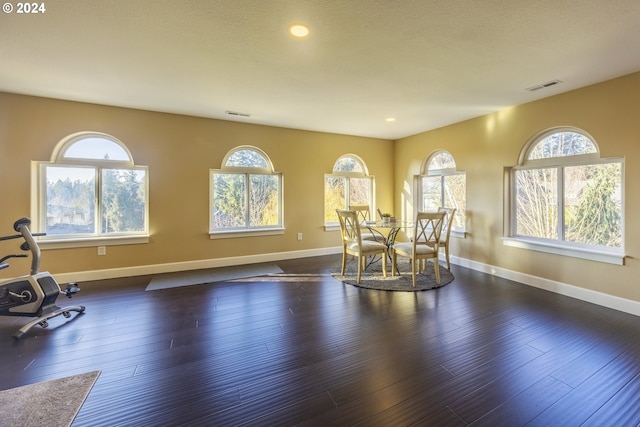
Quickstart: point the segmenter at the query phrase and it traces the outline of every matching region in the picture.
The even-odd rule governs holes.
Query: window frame
[[[463,213],[458,206],[454,206],[456,210],[455,216],[458,217],[459,221],[464,226],[451,226],[451,236],[459,238],[466,238],[466,171],[462,170],[458,170],[454,157],[446,150],[440,149],[433,152],[426,157],[422,164],[420,174],[414,177],[415,199],[415,205],[418,211],[426,210],[423,204],[423,182],[424,178],[432,178],[436,177],[440,178],[440,207],[450,207],[446,206],[445,183],[446,177],[455,176],[464,176],[465,180],[465,190],[464,201],[465,209]],[[450,156],[453,161],[453,167],[433,169],[429,167],[433,159],[437,156],[443,154]]]
[[[215,239],[277,235],[284,234],[285,229],[284,224],[284,175],[280,172],[276,172],[270,157],[264,151],[257,147],[249,145],[241,145],[229,150],[223,159],[219,169],[210,169],[209,178],[209,233],[210,239]],[[277,177],[278,187],[278,222],[276,225],[262,226],[252,226],[248,224],[249,219],[248,214],[249,192],[250,186],[246,184],[245,193],[245,201],[247,208],[247,212],[245,212],[245,227],[230,227],[227,229],[215,229],[213,218],[214,214],[213,210],[215,206],[214,199],[214,176],[217,174],[231,174],[244,176],[245,183],[249,184],[251,180],[251,176],[273,176]],[[254,166],[246,167],[226,165],[230,158],[236,153],[245,150],[252,151],[260,155],[266,161],[266,167]]]
[[[369,181],[369,190],[368,194],[370,211],[370,216],[375,217],[376,208],[375,195],[375,176],[369,174],[367,166],[363,159],[356,155],[351,153],[347,153],[340,156],[334,163],[331,173],[324,174],[323,181],[323,189],[326,185],[327,179],[337,179],[344,180],[344,206],[340,209],[348,209],[349,205],[357,204],[359,205],[363,203],[351,203],[350,196],[351,179],[365,179]],[[323,206],[323,218],[325,231],[332,231],[340,229],[339,222],[336,214],[336,221],[326,221],[325,215],[327,211],[327,195],[324,189],[323,194],[324,199]],[[337,165],[343,160],[349,158],[354,160],[356,164],[360,165],[362,171],[344,171],[336,170]]]
[[[58,142],[54,148],[50,161],[32,161],[31,215],[35,232],[44,232],[47,228],[46,169],[50,167],[84,168],[93,169],[95,173],[94,228],[97,232],[86,234],[54,234],[37,237],[41,249],[55,249],[85,247],[119,245],[148,243],[149,239],[149,167],[141,165],[136,165],[128,148],[124,143],[114,136],[104,133],[92,131],[83,131],[69,135]],[[144,171],[144,180],[145,202],[144,211],[144,229],[140,231],[103,233],[102,228],[102,171],[111,169],[116,170]],[[118,146],[126,156],[127,160],[114,160],[77,157],[66,157],[67,151],[77,143],[92,138],[104,139]]]
[[[503,245],[507,246],[595,261],[619,265],[625,265],[625,195],[624,191],[625,183],[624,157],[601,157],[599,146],[593,137],[583,130],[573,127],[562,126],[548,129],[537,134],[527,142],[521,151],[517,165],[505,168],[504,180],[505,196],[505,215]],[[569,241],[565,240],[565,167],[601,165],[606,164],[620,164],[621,200],[620,213],[621,243],[620,248],[609,247]],[[544,169],[556,169],[557,177],[556,189],[557,193],[557,225],[558,235],[557,239],[517,235],[517,195],[516,175],[518,171]],[[554,133],[570,132],[578,133],[589,139],[595,148],[596,153],[560,156],[536,159],[528,159],[531,152],[535,149],[536,145]]]

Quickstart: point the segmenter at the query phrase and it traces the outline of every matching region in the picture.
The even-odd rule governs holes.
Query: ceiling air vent
[[[562,82],[561,81],[556,79],[542,84],[530,87],[524,90],[531,92],[550,87],[558,84]]]
[[[250,114],[233,111],[226,111],[224,112],[228,115],[240,117],[245,117],[247,118],[251,116]]]

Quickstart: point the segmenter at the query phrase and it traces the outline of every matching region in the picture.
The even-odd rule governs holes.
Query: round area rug
[[[453,274],[444,266],[440,265],[439,269],[441,281],[440,285],[436,283],[433,263],[431,261],[423,273],[416,274],[416,287],[414,288],[412,283],[411,266],[407,258],[398,259],[398,271],[395,276],[391,276],[391,260],[387,264],[387,277],[385,278],[382,273],[382,264],[379,260],[369,265],[362,273],[360,284],[356,284],[357,276],[357,261],[354,257],[348,260],[345,275],[341,276],[341,262],[332,266],[330,270],[332,277],[346,284],[368,289],[391,291],[404,291],[411,292],[422,291],[439,288],[448,284],[454,280]]]

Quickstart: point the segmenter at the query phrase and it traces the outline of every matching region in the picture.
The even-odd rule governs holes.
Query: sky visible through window
[[[64,181],[68,179],[72,182],[78,181],[84,183],[92,181],[95,177],[95,168],[71,167],[63,167],[49,166],[46,173],[47,181],[48,183],[53,184],[59,181],[59,180]]]
[[[68,158],[85,159],[105,160],[130,161],[130,159],[126,151],[119,145],[111,140],[95,137],[86,137],[75,142],[64,152],[64,157]]]

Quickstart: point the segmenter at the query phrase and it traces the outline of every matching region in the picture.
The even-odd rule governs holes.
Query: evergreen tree
[[[620,208],[616,203],[613,197],[617,189],[618,179],[620,175],[620,164],[608,164],[593,167],[587,183],[584,188],[578,204],[573,210],[568,209],[567,215],[567,240],[583,243],[616,247],[621,245],[621,230],[620,225],[621,215]]]

